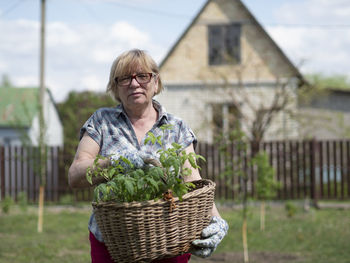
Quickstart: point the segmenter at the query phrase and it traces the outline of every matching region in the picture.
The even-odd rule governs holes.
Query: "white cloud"
[[[70,46],[78,44],[78,43],[80,39],[78,34],[71,28],[68,25],[61,22],[53,22],[48,25],[48,28],[46,33],[47,35],[47,45],[51,47],[55,47]]]
[[[86,88],[87,90],[92,91],[101,91],[97,88],[99,87],[102,80],[96,75],[91,75],[87,76],[81,80],[82,84],[81,86],[87,87]]]
[[[6,21],[0,21],[0,30],[2,38],[6,41],[0,41],[0,46],[1,54],[9,53],[12,54],[16,53],[19,54],[25,54],[29,51],[33,50],[38,45],[39,41],[39,24],[35,22],[26,20]]]
[[[299,62],[305,61],[304,65],[301,67],[301,71],[307,73],[322,72],[328,74],[339,74],[350,75],[350,38],[350,28],[343,25],[350,25],[350,1],[344,0],[305,0],[303,1],[291,1],[283,5],[275,13],[277,20],[282,24],[287,25],[271,26],[266,29],[272,37],[298,67]],[[301,26],[286,26],[289,25],[299,25]]]
[[[63,101],[70,90],[75,90],[79,91],[86,90],[104,91],[108,80],[110,67],[115,57],[125,50],[132,48],[139,48],[147,50],[156,59],[164,55],[166,48],[160,46],[145,32],[141,31],[134,26],[126,22],[117,22],[111,26],[86,24],[71,25],[61,22],[47,23],[45,83],[51,90],[56,101]],[[0,41],[0,74],[7,74],[14,85],[23,86],[38,86],[39,80],[39,23],[27,20],[14,20],[10,21],[0,21],[0,32],[7,36],[6,41]]]
[[[142,32],[128,23],[124,21],[116,23],[110,28],[111,35],[113,38],[121,40],[127,40],[131,44],[135,44],[137,45],[143,42],[148,42],[150,38],[149,37],[148,35],[143,32]]]
[[[289,1],[283,4],[280,8],[275,10],[274,14],[279,21],[283,21],[286,23],[307,23],[330,24],[341,24],[349,22],[350,1],[346,0],[304,0],[302,1]]]

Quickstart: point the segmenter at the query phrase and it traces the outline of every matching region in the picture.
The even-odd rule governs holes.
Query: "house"
[[[19,88],[7,86],[0,86],[0,145],[5,145],[18,146],[27,143],[34,146],[38,146],[39,136],[39,88]],[[46,89],[44,100],[44,115],[46,131],[45,142],[48,146],[63,146],[63,127],[56,108],[55,103],[49,89]]]
[[[300,126],[299,132],[302,137],[309,138],[313,138],[322,140],[333,139],[342,139],[350,137],[350,91],[348,90],[336,88],[326,88],[322,90],[318,90],[315,94],[310,94],[307,100],[301,100],[299,104]]]
[[[194,131],[199,139],[203,141],[212,142],[219,128],[227,131],[232,129],[238,122],[249,136],[253,135],[252,129],[262,128],[256,123],[264,120],[265,116],[274,105],[279,94],[288,94],[288,104],[281,110],[276,112],[264,134],[264,139],[279,139],[294,138],[298,136],[298,125],[287,113],[297,109],[297,99],[296,90],[301,84],[303,79],[300,73],[240,0],[208,0],[168,53],[160,64],[160,72],[165,89],[163,93],[159,94],[156,98],[168,111],[182,118]]]

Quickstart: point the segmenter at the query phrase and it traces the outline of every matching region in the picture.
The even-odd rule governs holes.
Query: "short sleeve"
[[[99,116],[98,112],[95,112],[85,123],[80,130],[80,141],[83,136],[85,132],[99,145],[101,146],[102,137],[101,134],[101,125]]]
[[[197,139],[194,133],[185,122],[182,121],[180,124],[180,127],[178,141],[177,143],[181,145],[185,148],[189,147],[192,143],[195,150],[197,143]]]

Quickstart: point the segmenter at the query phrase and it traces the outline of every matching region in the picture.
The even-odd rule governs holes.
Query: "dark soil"
[[[302,262],[302,257],[294,254],[283,253],[271,252],[253,252],[249,254],[249,263],[288,263],[294,262],[292,263]],[[242,252],[226,252],[228,253],[215,254],[208,258],[204,259],[194,256],[192,256],[190,262],[193,263],[197,263],[201,262],[208,263],[243,263],[244,261]]]

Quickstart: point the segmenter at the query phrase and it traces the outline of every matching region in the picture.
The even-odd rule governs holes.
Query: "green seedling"
[[[111,201],[120,202],[145,201],[149,200],[160,199],[166,191],[171,190],[173,194],[182,200],[183,195],[195,187],[194,183],[184,182],[184,178],[191,175],[192,169],[183,166],[187,161],[194,168],[198,169],[200,168],[197,164],[197,159],[206,160],[203,156],[193,153],[187,153],[178,143],[173,143],[171,147],[165,149],[165,144],[162,140],[162,136],[156,136],[149,131],[145,140],[145,144],[150,143],[153,145],[157,143],[163,147],[158,151],[160,158],[156,161],[157,165],[147,165],[144,169],[135,168],[133,164],[126,157],[121,157],[115,161],[113,165],[104,168],[99,165],[99,160],[104,159],[109,157],[97,156],[94,161],[93,166],[88,168],[86,176],[87,180],[92,184],[92,177],[103,177],[105,181],[96,186],[94,190],[94,200],[97,202],[107,202]],[[166,130],[171,129],[172,125],[163,125],[161,128],[164,134]]]

